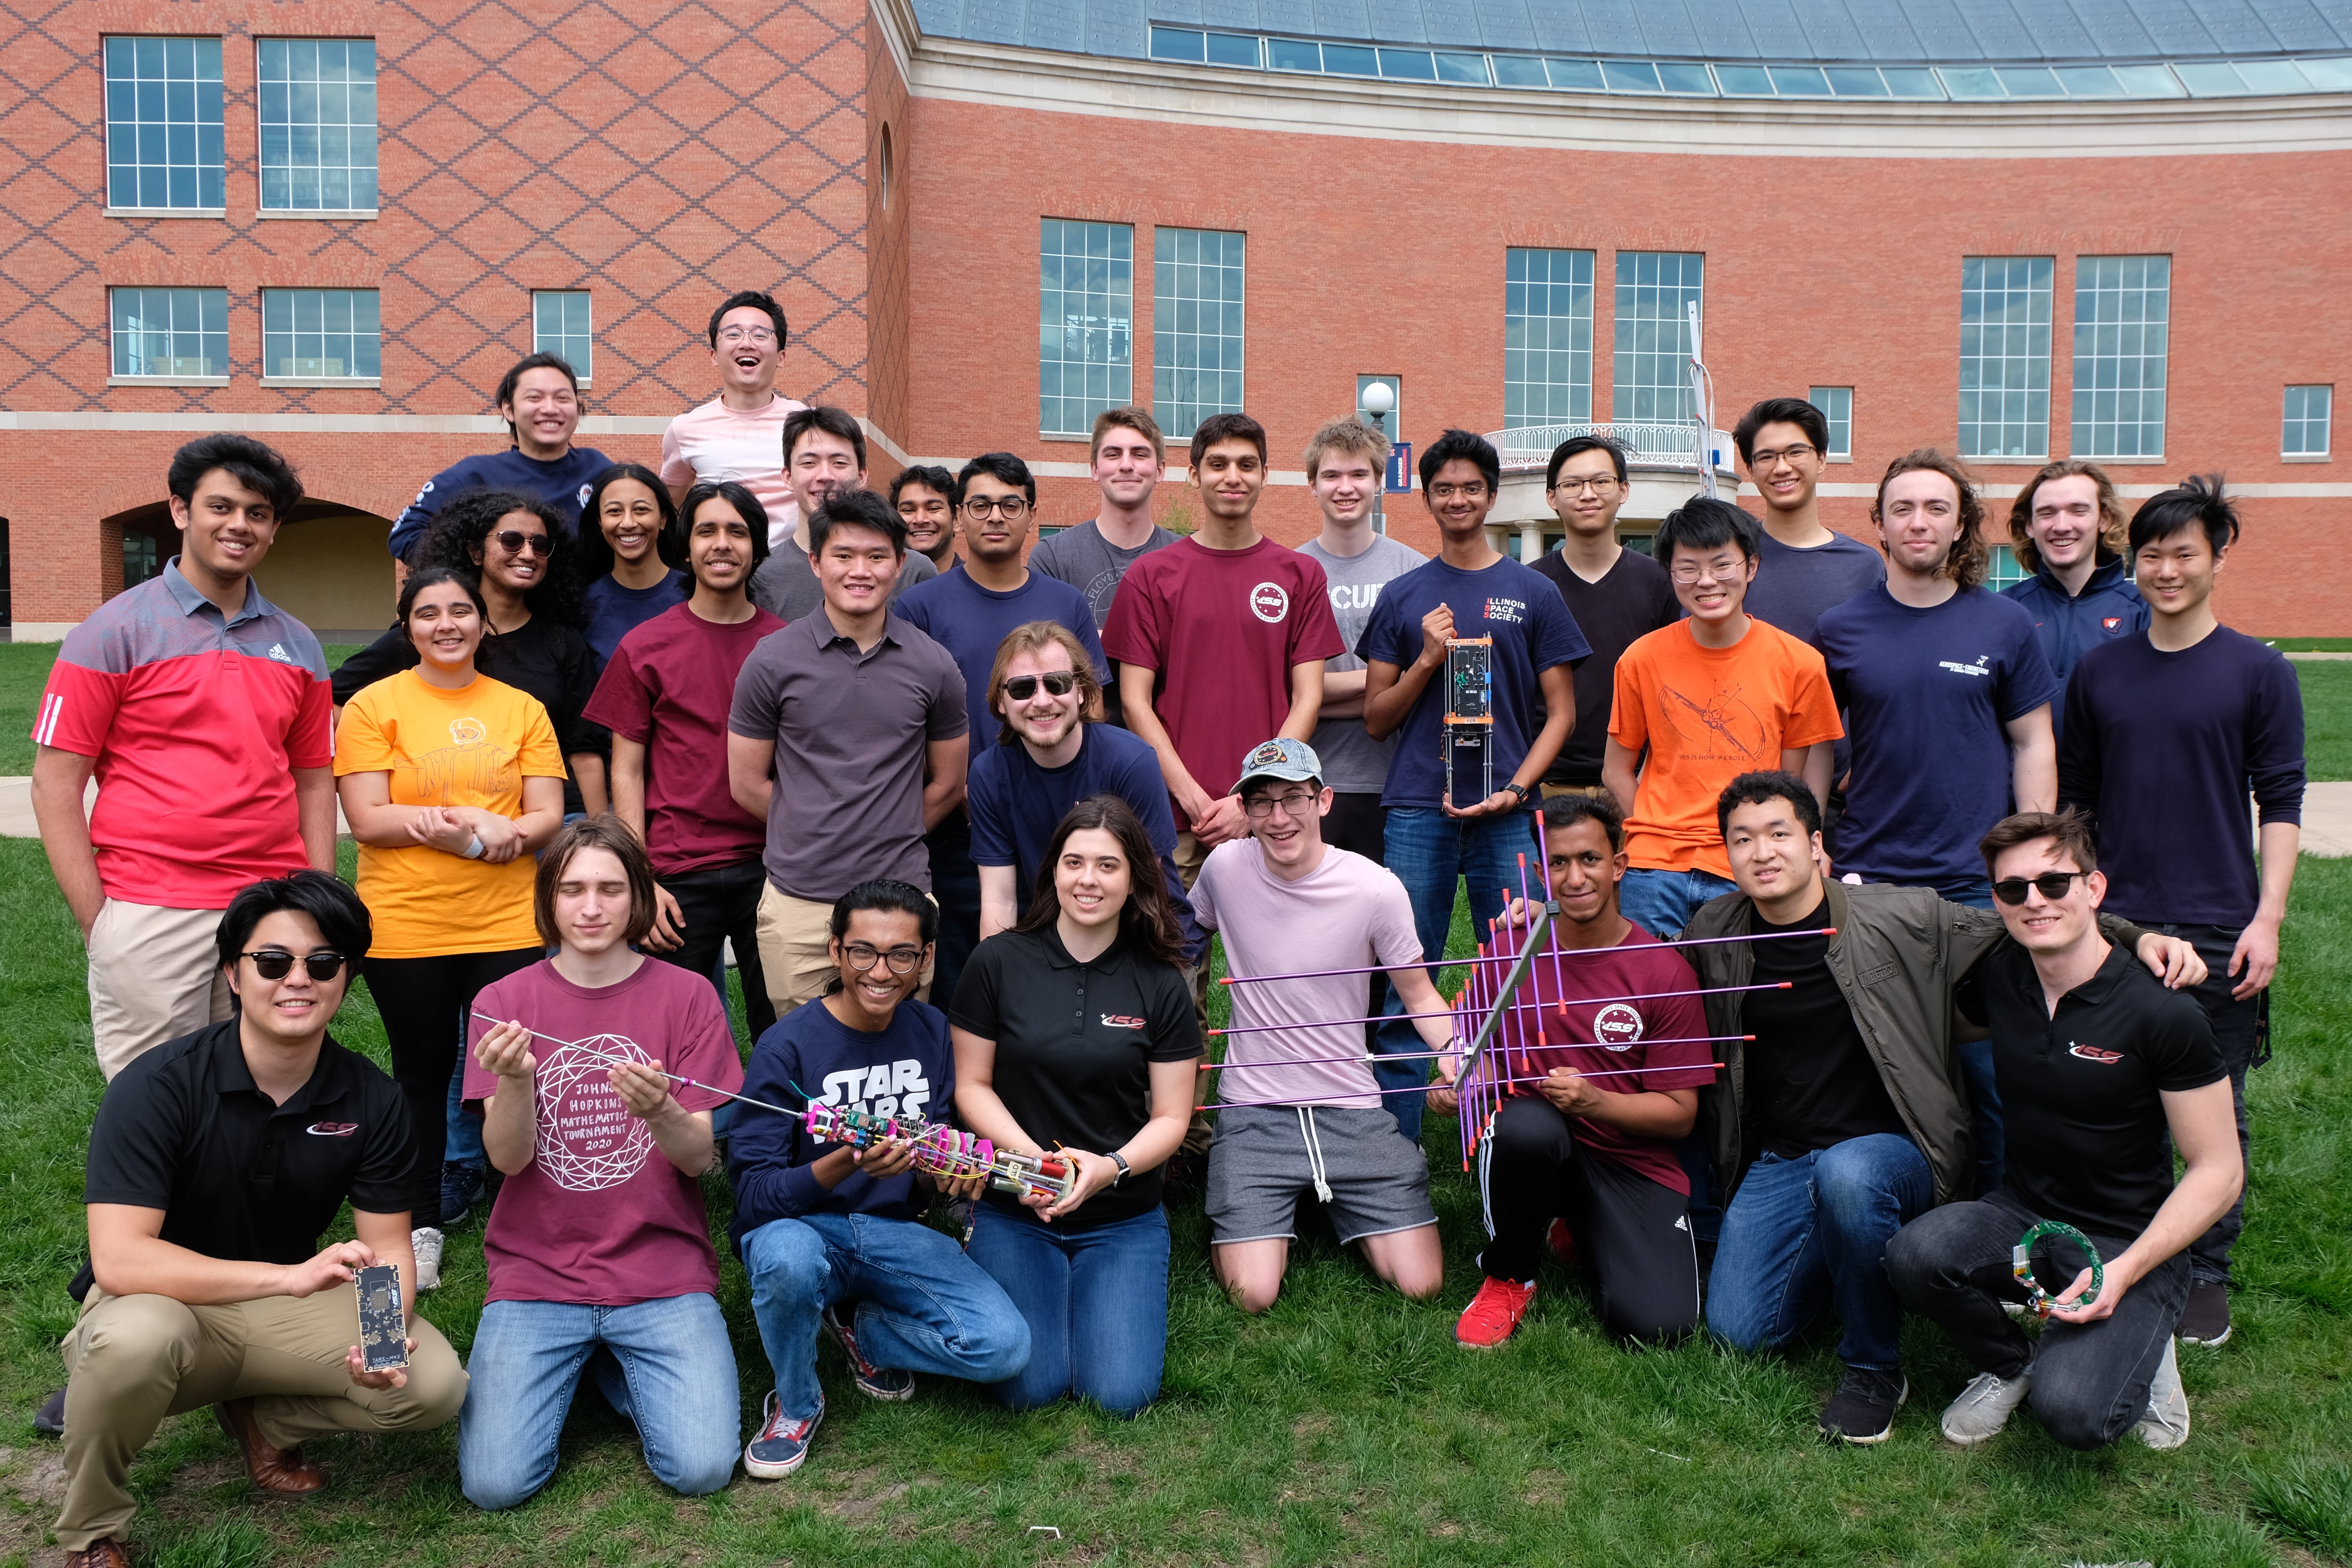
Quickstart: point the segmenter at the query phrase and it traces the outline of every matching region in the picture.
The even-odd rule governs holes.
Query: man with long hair
[[[2095,646],[2143,630],[2150,618],[2147,603],[2136,587],[2127,553],[2128,524],[2111,479],[2098,465],[2083,458],[2067,458],[2047,464],[2021,487],[2008,513],[2011,550],[2030,576],[2002,591],[2033,615],[2045,655],[2063,689],[2081,655]],[[2053,729],[2063,733],[2061,708],[2053,706]]]

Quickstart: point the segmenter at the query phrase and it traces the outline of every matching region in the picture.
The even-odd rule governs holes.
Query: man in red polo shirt
[[[65,637],[36,715],[32,805],[52,870],[86,941],[92,1027],[99,1065],[109,1080],[147,1048],[230,1016],[229,996],[214,943],[222,911],[244,886],[308,866],[332,875],[336,858],[328,674],[321,647],[309,628],[268,602],[249,578],[303,494],[297,474],[278,452],[244,436],[221,433],[183,446],[169,467],[170,509],[184,547],[156,578],[118,595]],[[85,791],[94,773],[100,789],[86,814]]]

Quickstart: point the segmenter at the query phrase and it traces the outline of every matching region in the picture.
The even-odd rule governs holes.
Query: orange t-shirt
[[[1717,823],[1717,803],[1722,790],[1741,773],[1780,768],[1782,752],[1839,738],[1843,731],[1822,657],[1809,645],[1752,616],[1741,641],[1723,650],[1698,646],[1685,620],[1644,635],[1629,647],[1617,663],[1610,738],[1637,755],[1647,746],[1633,811],[1625,822],[1626,846],[1633,868],[1673,870],[1703,869],[1728,879],[1731,873]]]

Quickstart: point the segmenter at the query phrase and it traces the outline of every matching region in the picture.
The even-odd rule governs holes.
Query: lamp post
[[[1394,389],[1384,381],[1374,381],[1363,390],[1360,399],[1363,411],[1370,416],[1374,425],[1385,437],[1389,436],[1386,419],[1396,402]],[[1385,472],[1376,475],[1372,525],[1375,534],[1385,533],[1384,511]]]

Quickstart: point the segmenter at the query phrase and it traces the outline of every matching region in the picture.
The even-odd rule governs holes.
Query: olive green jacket
[[[2009,939],[1999,913],[1947,901],[1927,889],[1826,882],[1831,937],[1825,959],[1898,1115],[1931,1167],[1937,1205],[1968,1194],[1973,1184],[1973,1144],[1968,1099],[1954,1036],[1953,989],[1976,963]],[[1744,1041],[1730,1037],[1717,1042],[1725,1068],[1702,1100],[1699,1119],[1727,1200],[1760,1148],[1746,1094]],[[1679,948],[1707,988],[1748,985],[1755,971],[1755,943],[1730,942]],[[1685,940],[1745,935],[1752,930],[1753,902],[1736,891],[1705,904],[1683,933]],[[1710,1035],[1741,1036],[1744,994],[1736,991],[1706,997]],[[2134,952],[2143,933],[2125,921],[2102,914],[2101,933],[2114,943]]]

